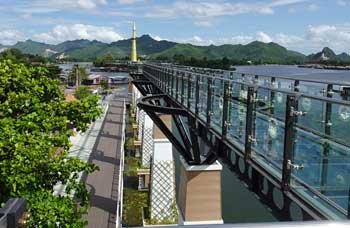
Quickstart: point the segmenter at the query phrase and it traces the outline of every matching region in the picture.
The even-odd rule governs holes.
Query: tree
[[[79,82],[77,83],[81,83],[82,80],[86,80],[88,77],[88,73],[86,71],[85,67],[77,65],[74,65],[71,72],[70,71],[69,77],[71,81],[76,82],[77,76],[79,76]]]
[[[109,89],[109,85],[107,80],[102,80],[100,83],[100,85],[103,91],[105,91]]]
[[[91,122],[100,115],[101,111],[97,104],[98,97],[92,96],[80,101],[65,102],[64,97],[59,88],[60,81],[50,78],[47,68],[39,66],[27,66],[23,64],[16,64],[9,60],[0,62],[0,204],[4,203],[11,197],[24,197],[28,200],[27,209],[31,215],[28,223],[28,227],[83,227],[86,223],[82,217],[88,207],[88,195],[84,184],[75,182],[79,172],[93,172],[97,167],[72,157],[68,156],[69,145],[69,138],[72,133],[71,126],[85,132]],[[68,185],[67,194],[75,192],[74,200],[68,196],[53,196],[53,186],[60,182]]]
[[[82,87],[79,87],[77,91],[76,91],[74,95],[77,99],[82,100],[86,99],[87,98],[91,95],[91,92],[88,87],[84,86],[80,86]]]
[[[94,62],[94,66],[98,67],[102,67],[107,65],[113,63],[115,58],[113,56],[111,53],[109,53],[105,55],[97,58]]]
[[[19,62],[29,64],[33,63],[38,64],[44,64],[50,61],[49,60],[49,59],[42,56],[37,55],[25,54],[23,53],[19,50],[15,48],[10,48],[0,53],[0,60],[9,60],[9,59],[15,62]]]

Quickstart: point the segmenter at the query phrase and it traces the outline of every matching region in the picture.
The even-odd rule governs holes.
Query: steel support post
[[[207,108],[206,112],[207,120],[207,126],[210,126],[211,119],[212,113],[212,98],[213,90],[212,92],[213,88],[213,82],[211,78],[207,78]]]
[[[195,77],[196,81],[195,90],[195,114],[198,115],[199,111],[199,106],[198,108],[199,100],[199,90],[200,76],[196,75]]]
[[[181,96],[180,94],[181,98],[181,104],[184,104],[184,90],[185,92],[184,87],[185,73],[182,73],[181,76]]]
[[[229,121],[228,120],[228,112],[229,100],[231,95],[231,91],[230,86],[228,81],[225,81],[224,84],[224,88],[223,105],[223,110],[222,127],[222,132],[223,138],[226,138],[228,130]]]
[[[347,214],[347,218],[350,219],[350,187],[349,189],[349,193],[348,196],[349,194],[348,201],[348,207]]]
[[[329,160],[328,158],[330,150],[328,143],[325,143],[323,146],[322,165],[321,170],[321,186],[327,186],[328,172]],[[326,103],[325,118],[325,135],[330,136],[331,134],[331,126],[332,122],[331,118],[332,112],[332,104],[329,102]],[[328,98],[332,98],[332,94],[333,86],[332,84],[328,84],[327,87],[327,96]],[[321,191],[322,194],[325,191]]]
[[[173,97],[174,97],[174,93],[175,85],[174,80],[175,82],[175,74],[174,70],[172,70],[171,77],[171,91],[170,95]]]
[[[282,179],[282,189],[287,192],[290,188],[291,172],[292,170],[294,146],[295,132],[294,128],[296,112],[296,97],[293,95],[287,95],[286,113],[285,120],[285,127],[284,148],[283,160]]]
[[[191,107],[191,96],[193,96],[193,94],[191,94],[192,86],[192,78],[191,74],[188,74],[187,90],[187,108],[190,109]]]
[[[245,145],[245,153],[244,153],[246,161],[250,159],[251,157],[251,151],[253,135],[253,121],[254,101],[254,94],[255,92],[254,87],[248,87],[247,100],[246,118],[246,122]]]
[[[175,75],[176,85],[175,83],[176,88],[175,86],[176,90],[175,95],[175,100],[178,101],[178,97],[179,89],[178,91],[179,83],[179,74],[178,71]]]

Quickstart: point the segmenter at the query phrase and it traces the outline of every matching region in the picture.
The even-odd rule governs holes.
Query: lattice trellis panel
[[[175,220],[174,209],[175,196],[174,165],[173,161],[156,161],[152,164],[151,179],[151,193],[150,197],[151,211],[151,219],[154,219],[158,221],[167,220]]]
[[[146,113],[143,110],[139,109],[139,113],[138,128],[138,140],[142,141],[140,140],[142,140],[142,136],[144,125],[145,117]]]
[[[151,157],[153,153],[153,128],[144,128],[143,134],[142,145],[142,165],[145,167],[149,167],[150,165]]]

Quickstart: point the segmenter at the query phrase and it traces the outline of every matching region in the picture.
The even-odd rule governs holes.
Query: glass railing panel
[[[334,104],[328,104],[331,105],[330,123],[328,124],[330,128],[330,133],[332,137],[338,140],[342,143],[346,145],[350,146],[350,106],[346,105],[342,105],[333,103]]]
[[[207,110],[207,100],[208,92],[207,90],[208,86],[208,82],[207,77],[201,76],[200,75],[199,88],[199,99],[198,106],[199,116],[204,120],[206,120]]]
[[[310,200],[317,199],[317,206],[324,210],[329,210],[333,213],[343,215],[348,208],[350,183],[350,147],[349,134],[350,130],[349,121],[350,121],[349,104],[338,104],[329,101],[313,99],[302,97],[298,101],[300,109],[308,111],[304,116],[298,116],[295,129],[296,139],[294,143],[292,163],[297,165],[298,168],[292,169],[293,178],[292,185],[301,193],[312,198]],[[301,103],[307,99],[307,103]]]
[[[299,91],[300,92],[311,95],[316,96],[325,96],[326,94],[327,89],[327,85],[322,83],[318,83],[310,82],[300,81],[300,83],[298,87]]]
[[[317,201],[324,207],[336,211],[341,214],[341,210],[336,210],[338,207],[345,211],[347,210],[349,197],[350,181],[350,152],[349,147],[344,146],[319,136],[297,128],[296,133],[296,139],[294,149],[293,163],[302,168],[292,170],[293,177],[292,186],[299,189],[301,191],[306,191],[312,198],[320,198],[316,195],[320,194],[324,196]],[[310,189],[319,193],[311,193]],[[305,188],[299,188],[302,184]]]
[[[244,77],[241,73],[233,72],[230,76],[232,80],[234,80],[236,82],[243,82],[244,78],[243,80]]]
[[[349,100],[349,96],[347,96],[344,94],[343,87],[339,85],[334,85],[333,88],[332,92],[331,90],[331,95],[333,99],[342,100]]]
[[[282,167],[283,156],[284,146],[284,122],[280,121],[275,118],[271,116],[266,115],[260,112],[256,111],[255,113],[254,124],[255,129],[254,130],[255,143],[251,144],[254,151],[265,158],[268,163],[273,163],[275,168],[281,169]]]
[[[274,82],[271,82],[271,87],[275,88],[288,90],[293,91],[294,89],[294,80],[285,79],[281,78],[276,78]]]
[[[224,95],[224,85],[223,80],[219,79],[215,79],[213,82],[213,93],[211,98],[212,100],[212,106],[211,110],[212,110],[211,122],[211,126],[215,128],[217,131],[221,132],[222,130],[223,103],[224,103],[223,97]]]
[[[237,83],[233,83],[230,85],[232,89],[232,98],[229,100],[228,105],[228,119],[229,123],[228,128],[228,132],[227,136],[232,139],[234,140],[243,146],[245,144],[246,124],[246,101],[248,92],[248,87]]]
[[[298,116],[298,125],[299,125],[312,131],[315,131],[321,134],[323,134],[325,130],[325,115],[326,103],[319,100],[314,99],[306,97],[300,97],[298,100],[298,110],[303,112],[306,113],[302,116]]]
[[[273,117],[282,121],[284,121],[285,117],[287,94],[281,92],[277,92],[273,90],[262,88],[258,88],[256,92],[255,104],[256,110],[257,112],[265,114]]]

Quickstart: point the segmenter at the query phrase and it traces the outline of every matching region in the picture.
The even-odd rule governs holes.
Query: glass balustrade
[[[192,114],[197,115],[205,124],[209,120],[210,127],[220,134],[223,134],[222,127],[227,126],[226,138],[231,142],[244,148],[248,145],[246,139],[250,140],[252,152],[252,159],[264,164],[268,170],[275,172],[282,182],[283,163],[286,150],[285,141],[290,142],[291,151],[290,160],[288,166],[291,173],[290,187],[303,197],[308,200],[331,217],[345,218],[348,212],[349,202],[350,176],[350,103],[343,93],[341,85],[336,85],[274,77],[238,74],[234,72],[225,72],[194,68],[178,68],[174,67],[168,77],[159,77],[162,83],[171,87],[172,91],[170,95],[189,109]],[[248,114],[248,94],[249,88],[253,88],[253,112]],[[251,115],[252,123],[251,135],[247,136],[247,115]],[[288,102],[287,96],[293,96],[296,102],[291,106]],[[159,70],[156,66],[147,66],[144,71]],[[286,137],[286,129],[292,129],[291,138]],[[287,119],[293,118],[292,125],[286,127]],[[176,80],[178,84],[176,97]],[[196,105],[199,110],[196,114]],[[290,116],[286,115],[288,109]]]

